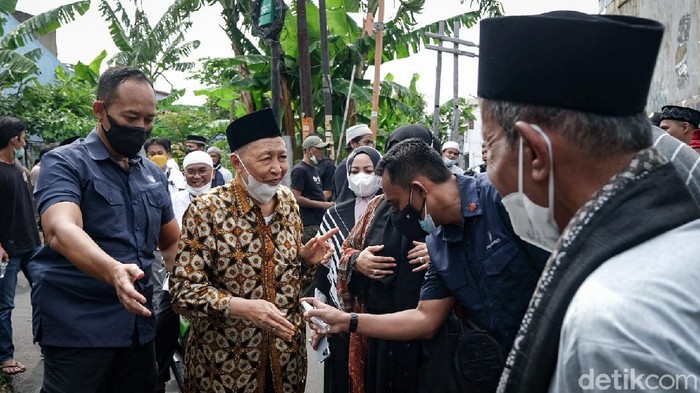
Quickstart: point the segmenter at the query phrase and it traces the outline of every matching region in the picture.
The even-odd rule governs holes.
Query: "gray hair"
[[[517,104],[512,102],[481,99],[481,105],[485,117],[500,125],[503,129],[510,147],[514,147],[519,138],[514,126],[517,121],[523,121],[553,130],[579,147],[585,152],[593,156],[599,157],[634,152],[650,147],[652,143],[651,130],[651,125],[647,116],[643,113],[629,116],[615,117],[581,112],[558,108],[530,105]]]

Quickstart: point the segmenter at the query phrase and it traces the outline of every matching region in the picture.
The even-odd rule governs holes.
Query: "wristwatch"
[[[348,331],[349,333],[353,333],[356,331],[358,323],[358,315],[355,313],[351,313],[350,316],[350,321]]]

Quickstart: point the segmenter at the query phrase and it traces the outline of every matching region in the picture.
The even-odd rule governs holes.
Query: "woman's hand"
[[[417,241],[413,241],[414,246],[408,253],[407,257],[410,264],[418,266],[413,269],[412,272],[419,272],[426,271],[430,266],[430,258],[426,244],[422,242]]]
[[[392,269],[396,266],[394,257],[379,256],[375,254],[384,248],[384,245],[375,245],[373,246],[369,246],[360,252],[360,253],[356,260],[355,269],[367,277],[373,279],[381,279],[394,273]]]

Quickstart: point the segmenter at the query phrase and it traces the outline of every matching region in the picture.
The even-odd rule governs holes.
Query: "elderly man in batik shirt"
[[[302,245],[303,230],[298,207],[290,190],[280,184],[288,169],[286,148],[271,110],[267,109],[244,116],[228,125],[227,135],[232,153],[230,161],[238,174],[231,184],[217,188],[196,198],[185,213],[177,260],[171,279],[171,294],[174,307],[192,320],[192,330],[186,352],[186,387],[193,392],[303,392],[305,388],[306,368],[305,328],[299,301],[301,290],[309,284],[314,274],[316,264],[329,258],[334,248],[325,240],[335,234],[337,230],[311,239],[306,245]]]

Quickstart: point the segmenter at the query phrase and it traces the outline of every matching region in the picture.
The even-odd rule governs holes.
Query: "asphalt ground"
[[[32,342],[32,337],[30,289],[25,278],[20,271],[18,278],[18,284],[15,299],[15,308],[12,316],[15,351],[15,359],[27,366],[27,370],[23,373],[16,374],[12,376],[5,376],[4,382],[0,375],[0,393],[14,392],[19,393],[36,393],[40,392],[43,375],[43,360],[41,356],[40,347]],[[321,393],[323,389],[323,367],[316,360],[316,353],[307,345],[307,349],[309,361],[309,368],[307,382],[306,393]],[[166,392],[175,393],[179,392],[173,378],[166,386]]]

